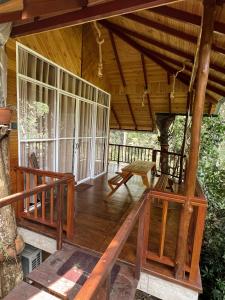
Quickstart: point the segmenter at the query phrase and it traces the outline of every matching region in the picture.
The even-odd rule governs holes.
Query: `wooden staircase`
[[[37,268],[27,276],[26,281],[18,285],[5,299],[8,300],[18,299],[23,300],[28,300],[31,296],[35,299],[44,299],[48,300],[59,299],[67,299],[69,300],[76,299],[76,296],[89,277],[95,266],[101,257],[97,254],[65,243],[62,248],[51,255]],[[122,299],[134,299],[134,298],[138,280],[134,276],[134,272],[133,268],[125,263],[117,262],[112,269],[109,284],[110,284],[109,299],[115,300]],[[104,299],[101,293],[101,297],[98,296],[94,299]]]

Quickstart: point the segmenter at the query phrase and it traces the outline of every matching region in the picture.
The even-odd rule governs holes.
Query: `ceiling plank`
[[[172,108],[171,97],[170,93],[168,93],[168,101],[169,111],[170,115],[172,112]],[[170,77],[170,73],[168,71],[167,74],[167,82],[169,86],[171,83]]]
[[[142,34],[138,32],[131,30],[127,28],[122,27],[114,23],[109,22],[113,27],[113,28],[117,29],[123,32],[141,40],[152,45],[171,53],[181,57],[193,63],[194,61],[194,57],[193,55],[176,48],[169,46],[169,45],[162,42],[157,41],[148,36]],[[223,76],[225,72],[225,68],[220,65],[214,64],[216,63],[211,63],[210,66],[210,68],[214,70],[223,74]],[[108,22],[109,21],[103,20],[106,22]]]
[[[119,127],[119,129],[121,129],[121,125],[118,118],[117,114],[113,106],[111,106],[111,110],[117,123]]]
[[[115,34],[132,46],[137,50],[150,58],[153,57],[158,58],[162,60],[170,63],[180,68],[184,66],[182,61],[178,61],[171,57],[162,54],[144,47],[128,36],[128,35],[124,34],[125,30],[120,28],[120,29],[112,23],[106,20],[102,20],[98,22],[109,30],[111,30]],[[219,95],[223,96],[225,92],[224,91],[223,89],[225,84],[225,81],[212,74],[209,75],[209,79],[210,81],[214,81],[218,84],[222,86],[220,87],[222,88],[213,86],[210,82],[208,82],[207,89]],[[186,64],[185,69],[191,72],[192,70],[192,66]],[[172,72],[168,70],[169,73],[173,74],[177,72],[177,68],[173,68],[173,72]],[[168,63],[167,66],[169,66]]]
[[[148,107],[150,118],[152,122],[152,128],[154,131],[155,127],[155,121],[153,112],[152,105],[149,93],[150,92],[147,92],[147,101]],[[145,89],[148,91],[149,85],[148,87],[148,81],[146,67],[144,55],[141,53],[142,70],[143,70],[144,81]]]
[[[193,44],[197,44],[197,37],[192,35],[173,28],[157,22],[151,20],[139,15],[133,14],[126,14],[128,15],[124,15],[124,17],[139,23],[148,27],[153,28],[156,30],[163,32],[178,38],[191,43]],[[225,48],[222,48],[214,44],[212,46],[212,50],[220,53],[225,54]]]
[[[39,32],[75,25],[104,18],[118,15],[131,12],[142,9],[151,8],[153,7],[181,1],[182,0],[122,0],[115,0],[113,1],[109,1],[95,5],[86,7],[77,11],[66,13],[56,16],[51,17],[46,19],[42,19],[35,22],[25,24],[14,27],[12,31],[12,35],[13,37],[25,35],[32,34]],[[24,12],[24,19],[28,18],[42,15],[34,11],[33,11],[29,14]],[[48,8],[48,5],[42,6],[42,0],[39,4],[39,10],[41,5],[45,10],[44,14],[50,13],[50,11],[47,12]],[[80,5],[80,0],[75,0],[75,5]],[[46,0],[46,2],[52,2],[55,7],[57,6],[54,1]],[[57,2],[67,2],[66,0],[62,1],[61,0],[57,0]],[[38,3],[39,1],[31,0]]]
[[[197,15],[181,10],[167,6],[160,6],[162,7],[157,7],[150,9],[150,11],[161,15],[167,17],[180,21],[183,23],[184,22],[194,25],[199,26],[201,25],[201,16]],[[225,34],[225,23],[219,22],[216,21],[214,24],[214,32]]]
[[[126,83],[122,68],[122,66],[119,57],[116,45],[112,32],[109,29],[109,35],[111,43],[117,66],[124,89],[126,92]],[[137,125],[133,111],[130,101],[130,99],[127,93],[125,92],[125,95],[129,109],[132,119],[132,120],[134,124],[135,130],[137,130]]]
[[[152,53],[152,51],[144,47],[122,32],[121,32],[110,27],[110,22],[103,20],[98,22],[101,24],[109,30],[110,30],[121,39],[131,46],[132,47],[152,60],[160,66],[169,73],[174,74],[177,72],[177,68],[175,68],[171,66],[166,62],[161,59],[156,55]],[[217,87],[214,86],[208,83],[207,88],[210,91],[222,96],[225,96],[225,91],[223,91]],[[177,78],[183,83],[188,86],[189,86],[190,76],[186,75],[188,74],[179,73]]]

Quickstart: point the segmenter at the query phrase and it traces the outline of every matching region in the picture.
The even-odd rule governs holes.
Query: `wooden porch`
[[[28,213],[24,210],[18,217],[18,226],[31,230],[56,239],[59,250],[62,241],[100,255],[105,251],[125,221],[143,198],[143,193],[145,192],[145,202],[142,206],[143,213],[142,220],[145,224],[145,238],[141,240],[141,245],[144,249],[142,257],[142,269],[143,271],[201,292],[201,279],[198,267],[204,223],[204,218],[207,205],[198,185],[198,198],[193,198],[193,204],[194,210],[191,227],[189,233],[188,250],[186,264],[186,275],[184,279],[176,279],[176,255],[180,225],[181,211],[186,197],[182,195],[182,185],[174,184],[174,193],[166,191],[160,192],[152,190],[159,177],[148,176],[152,187],[146,191],[140,177],[134,176],[128,181],[127,186],[123,185],[109,198],[107,196],[109,189],[107,181],[120,168],[126,164],[109,163],[108,174],[106,174],[76,187],[72,203],[71,201],[72,192],[68,186],[63,197],[64,208],[61,212],[63,216],[60,225],[59,210],[54,209],[59,206],[59,201],[53,196],[56,192],[50,186],[50,191],[46,192],[44,200],[47,203],[42,202],[44,193],[37,194],[36,198],[42,197],[41,204]],[[136,220],[128,237],[119,255],[119,259],[133,265],[137,262],[137,246],[138,224]],[[24,181],[29,183],[31,188],[32,177],[44,178],[44,182],[48,182],[48,177],[54,173],[44,173],[44,176],[39,176],[42,171],[18,168],[17,172],[23,173]],[[67,174],[69,182],[71,188],[71,176]],[[60,241],[61,237],[60,228],[63,228],[62,240]],[[31,199],[26,198],[25,207]],[[70,210],[74,207],[75,216]],[[17,175],[17,180],[21,180],[21,177]],[[69,190],[71,195],[67,198]],[[50,201],[46,198],[49,194]],[[55,203],[51,207],[51,202]],[[54,222],[58,222],[57,226]]]

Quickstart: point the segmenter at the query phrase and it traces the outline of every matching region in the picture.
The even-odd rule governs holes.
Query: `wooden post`
[[[138,281],[140,279],[140,275],[142,266],[143,254],[144,245],[143,241],[144,239],[145,221],[145,212],[146,202],[144,206],[145,207],[143,207],[139,217],[138,233],[137,240],[137,247],[136,256],[135,273],[135,277]]]
[[[72,240],[74,235],[74,223],[75,219],[74,214],[75,213],[74,211],[75,195],[74,191],[75,183],[74,179],[68,182],[67,197],[67,238],[70,240]]]
[[[62,248],[62,243],[63,225],[63,202],[62,204],[63,198],[63,186],[61,183],[57,188],[57,239],[57,250],[61,250]]]
[[[23,172],[21,170],[17,169],[15,170],[16,172],[16,189],[17,193],[20,192],[24,191],[24,181]],[[20,200],[19,202],[18,200],[17,206],[16,217],[21,218],[21,214],[23,213],[24,209],[24,200]]]
[[[191,141],[189,159],[185,189],[187,197],[181,216],[176,260],[176,279],[183,279],[185,275],[185,267],[187,250],[188,234],[192,211],[192,206],[189,199],[194,195],[195,191],[197,172],[200,141],[201,126],[205,100],[206,89],[208,78],[213,32],[216,9],[216,0],[204,0],[204,7],[202,27],[202,33],[199,54],[199,63],[197,75],[197,80],[193,111],[191,134]]]

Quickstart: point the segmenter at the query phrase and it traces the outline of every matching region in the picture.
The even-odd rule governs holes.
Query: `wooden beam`
[[[201,16],[190,13],[186,11],[181,10],[167,6],[160,6],[162,7],[157,7],[150,9],[150,11],[161,15],[167,17],[183,22],[188,23],[192,25],[200,26],[201,24]],[[215,22],[214,25],[214,32],[225,34],[225,23],[219,22]]]
[[[189,60],[193,65],[194,61],[194,57],[193,55],[183,51],[170,46],[169,45],[155,40],[150,37],[137,32],[123,27],[111,22],[104,20],[105,24],[109,24],[111,28],[115,29],[131,36],[139,39],[144,42],[148,43],[160,49],[162,49],[170,53],[175,54],[183,58],[183,60]],[[214,64],[216,63],[211,63],[210,68],[217,72],[221,72],[223,76],[225,72],[225,68],[220,65]],[[164,55],[165,59],[169,61],[170,60],[173,64],[172,60],[173,60],[170,56]],[[218,83],[223,85],[224,87],[225,81],[225,80],[221,80],[222,83],[218,82]],[[159,55],[162,55],[158,52],[156,52],[152,50],[150,51]],[[180,60],[179,63],[181,64]],[[216,77],[217,76],[213,77],[216,78]],[[217,79],[220,80],[220,78]],[[188,64],[187,67],[188,69]]]
[[[201,127],[205,101],[206,89],[209,71],[211,49],[212,45],[213,32],[215,15],[216,15],[216,0],[204,0],[204,6],[202,32],[202,34],[199,55],[199,63],[197,75],[197,83],[193,111],[191,133],[191,139],[189,155],[189,159],[186,180],[185,191],[187,196],[181,216],[180,227],[178,237],[178,244],[176,262],[177,262],[176,277],[178,279],[184,279],[185,275],[185,267],[187,251],[188,235],[192,211],[192,207],[190,199],[195,193],[196,181],[197,177],[198,161],[200,146]],[[198,272],[197,270],[196,273],[191,275],[190,281],[194,281],[197,280]],[[197,262],[195,260],[195,264],[199,265],[199,257]]]
[[[132,47],[152,60],[168,72],[172,74],[176,73],[178,69],[173,66],[169,65],[168,63],[161,59],[162,55],[142,46],[142,45],[139,44],[134,40],[122,32],[114,28],[115,27],[110,25],[113,24],[105,20],[101,20],[103,21],[99,21],[99,23],[109,30],[110,30],[121,39],[131,46]],[[223,96],[225,95],[225,91],[209,83],[208,82],[207,88],[208,90],[213,92],[219,95]],[[177,78],[183,83],[188,86],[189,86],[190,76],[186,75],[188,74],[179,73]],[[175,62],[172,58],[168,58],[167,60],[171,59],[170,60],[172,63],[172,59]]]
[[[128,105],[132,120],[134,124],[135,130],[137,130],[137,126],[134,115],[130,101],[130,99],[127,93],[126,92],[126,83],[122,68],[122,66],[119,57],[115,42],[113,35],[111,31],[109,31],[109,34],[112,47],[116,62],[119,72],[122,83],[125,91],[125,95],[126,99]]]
[[[25,35],[32,34],[39,32],[75,25],[108,17],[119,15],[137,10],[149,8],[162,5],[180,1],[168,0],[119,0],[109,1],[97,4],[95,1],[91,7],[91,5],[83,9],[80,9],[80,0],[65,0],[63,1],[59,0],[55,1],[45,0],[46,1],[29,0],[28,3],[29,4],[23,13],[22,19],[25,20],[37,16],[49,14],[56,11],[65,10],[69,8],[67,2],[73,4],[73,10],[77,10],[59,15],[44,19],[38,20],[40,21],[25,24],[14,27],[12,31],[12,35],[13,37]],[[10,22],[10,15],[8,20]]]
[[[139,15],[133,14],[128,14],[123,16],[138,23],[143,25],[165,33],[173,36],[196,45],[197,42],[197,37],[192,35],[165,25],[151,20],[146,18]],[[222,48],[214,44],[212,46],[212,50],[220,53],[225,54],[225,48]]]
[[[155,127],[155,122],[153,112],[152,105],[150,97],[149,92],[147,94],[147,101],[148,107],[150,118],[152,122],[152,128],[154,131]],[[142,71],[143,69],[144,81],[145,88],[147,91],[149,87],[148,85],[148,81],[146,67],[144,56],[141,52]]]
[[[111,110],[117,123],[119,127],[119,129],[121,129],[121,125],[118,118],[117,114],[113,106],[111,106]]]

